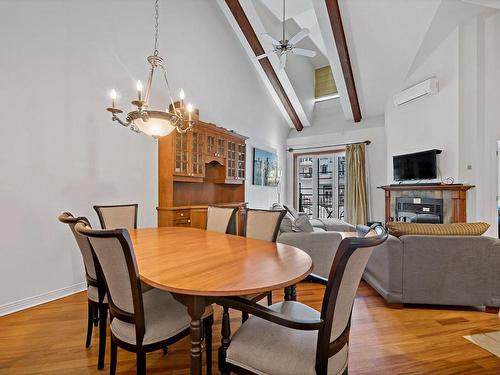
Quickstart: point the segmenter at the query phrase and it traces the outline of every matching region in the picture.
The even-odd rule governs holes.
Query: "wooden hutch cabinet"
[[[246,208],[244,183],[246,174],[246,137],[213,124],[198,121],[190,132],[184,133],[173,132],[167,136],[159,139],[159,191],[158,226],[184,226],[200,228],[206,228],[207,208],[209,204],[224,205],[232,207]],[[239,229],[243,219],[239,216]]]

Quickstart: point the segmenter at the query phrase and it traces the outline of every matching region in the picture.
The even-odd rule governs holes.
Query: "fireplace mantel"
[[[466,222],[466,207],[467,191],[476,186],[465,184],[461,184],[419,185],[399,184],[397,185],[390,185],[380,186],[379,188],[384,190],[385,194],[385,222],[388,222],[395,217],[395,201],[396,197],[413,197],[418,198],[422,197],[437,198],[443,199],[445,208],[444,223],[453,223]]]

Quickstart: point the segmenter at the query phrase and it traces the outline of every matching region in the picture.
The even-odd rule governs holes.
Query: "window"
[[[344,214],[345,170],[345,155],[343,151],[330,151],[332,152],[309,155],[295,155],[296,169],[297,173],[295,177],[295,206],[299,211],[307,213],[310,218],[343,218]]]
[[[330,66],[326,66],[315,70],[315,101],[319,102],[332,99],[339,97],[338,92]]]

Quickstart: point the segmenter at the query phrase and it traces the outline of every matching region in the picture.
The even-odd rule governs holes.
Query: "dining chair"
[[[365,235],[359,232],[357,236],[344,238],[339,245],[331,268],[320,312],[297,301],[285,301],[266,307],[239,297],[222,298],[217,302],[225,307],[241,310],[253,315],[235,333],[231,339],[223,338],[227,346],[219,348],[219,366],[221,373],[256,374],[278,374],[299,375],[316,374],[320,375],[333,374],[348,374],[349,334],[350,330],[352,310],[356,292],[364,270],[374,247],[384,242],[388,236],[384,228],[370,231]]]
[[[232,234],[236,234],[236,215],[238,208],[209,205],[207,212],[207,224],[206,229],[209,231],[213,231],[221,233]]]
[[[106,340],[106,332],[108,304],[104,284],[102,280],[97,273],[90,243],[88,239],[75,231],[75,226],[78,221],[84,222],[90,227],[89,221],[84,217],[74,217],[70,212],[64,212],[58,218],[60,222],[68,225],[72,232],[76,241],[83,259],[87,286],[88,316],[86,341],[85,345],[88,349],[91,345],[91,340],[94,326],[99,325],[99,340],[98,369],[104,368],[104,363]]]
[[[276,242],[281,222],[283,218],[286,214],[286,210],[274,210],[252,209],[246,209],[246,220],[245,237],[250,238],[273,242]],[[252,301],[256,302],[266,297],[268,305],[272,305],[272,292],[263,293],[244,297]],[[242,323],[248,319],[248,314],[243,311],[242,318]],[[288,300],[290,293],[289,288],[287,288],[285,292],[286,297]]]
[[[99,230],[94,230],[84,221],[80,221],[75,225],[75,230],[89,239],[96,260],[97,272],[102,274],[108,298],[110,315],[111,353],[110,374],[114,375],[116,371],[118,346],[125,350],[136,353],[137,374],[146,374],[146,353],[161,349],[189,335],[191,319],[185,306],[174,299],[171,293],[155,288],[143,291],[132,243],[127,229]],[[202,316],[206,353],[207,374],[211,374],[211,366],[213,310],[209,305]]]
[[[102,229],[132,228],[135,229],[137,228],[137,222],[138,204],[126,204],[122,205],[94,205],[93,208],[97,213]]]

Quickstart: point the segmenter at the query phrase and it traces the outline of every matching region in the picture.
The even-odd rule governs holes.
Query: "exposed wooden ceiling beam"
[[[325,4],[327,9],[332,30],[344,78],[351,106],[354,121],[359,122],[362,117],[354,79],[344,31],[338,0],[325,0]]]
[[[297,131],[301,131],[303,129],[303,125],[292,104],[267,56],[258,61],[270,82],[291,120]],[[256,34],[243,9],[239,1],[240,0],[225,0],[225,2],[232,14],[256,57],[265,53],[265,52]]]

